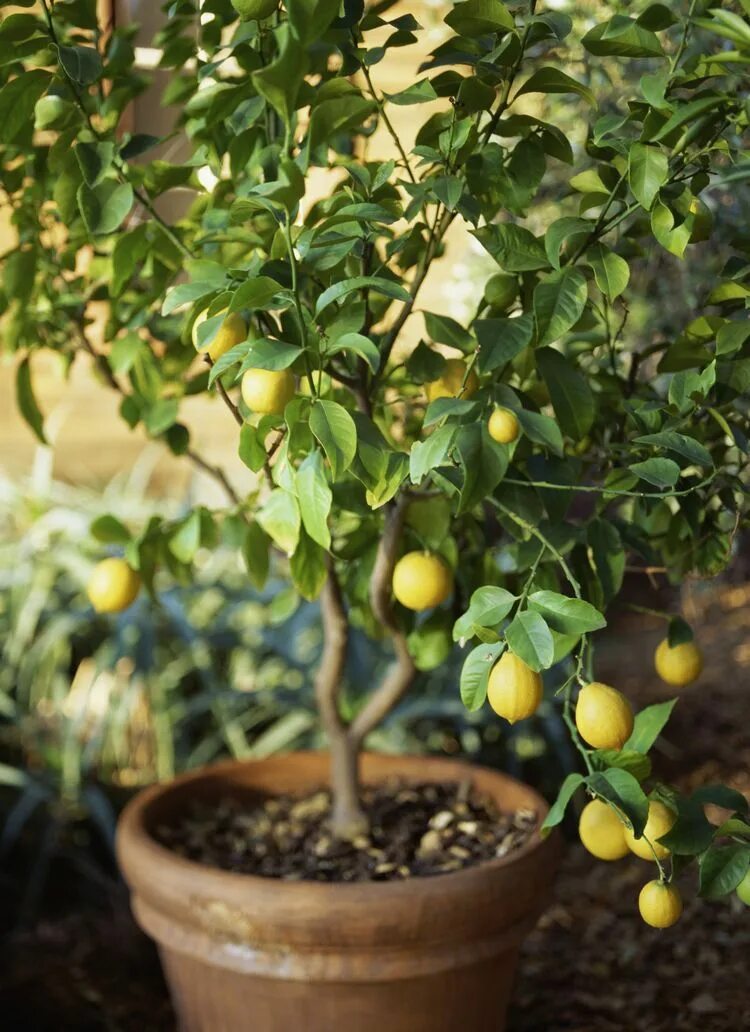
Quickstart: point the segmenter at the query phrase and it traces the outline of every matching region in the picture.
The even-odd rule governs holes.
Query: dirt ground
[[[746,969],[750,948],[750,911],[734,899],[718,903],[689,902],[680,924],[665,932],[652,931],[639,920],[636,902],[639,888],[652,874],[645,862],[630,857],[611,865],[596,861],[574,844],[569,845],[557,883],[555,900],[526,944],[508,1027],[510,1032],[735,1032],[750,1028],[750,980]],[[175,1032],[174,1020],[153,947],[132,925],[124,891],[113,882],[108,890],[106,911],[76,913],[58,920],[45,919],[5,943],[0,961],[0,1010],[2,1029],[20,1032]],[[654,761],[659,778],[686,788],[722,780],[750,795],[750,585],[686,596],[685,607],[706,655],[706,670],[697,685],[685,690]],[[633,615],[622,621],[601,650],[597,676],[618,683],[640,706],[672,695],[652,675],[650,658],[661,629],[651,618]],[[691,876],[682,883],[686,898],[694,894]]]

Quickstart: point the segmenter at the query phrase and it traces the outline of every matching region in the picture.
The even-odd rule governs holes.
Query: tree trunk
[[[359,747],[346,733],[330,739],[331,779],[333,800],[332,815],[332,829],[335,837],[349,841],[368,832],[368,820],[362,809],[360,801],[359,768]]]

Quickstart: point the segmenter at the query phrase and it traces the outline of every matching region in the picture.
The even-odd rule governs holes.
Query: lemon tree
[[[177,521],[156,517],[136,533],[111,516],[92,526],[105,557],[90,586],[96,608],[115,614],[162,578],[190,578],[195,555],[222,540],[239,549],[253,584],[264,585],[272,561],[289,576],[278,610],[291,613],[300,598],[319,599],[325,642],[314,689],[331,748],[335,833],[352,836],[366,826],[358,795],[358,751],[423,671],[444,662],[452,643],[465,654],[459,692],[470,711],[486,705],[510,723],[558,706],[581,758],[546,819],[547,830],[561,821],[572,797],[588,795],[580,833],[589,850],[610,860],[629,847],[659,867],[640,904],[645,920],[663,928],[679,916],[672,877],[695,859],[704,898],[746,892],[750,834],[744,797],[715,785],[682,797],[655,778],[649,752],[668,721],[671,702],[636,711],[617,686],[598,682],[593,642],[630,571],[658,569],[675,585],[689,575],[714,576],[729,564],[737,529],[747,523],[750,252],[741,205],[746,197],[750,15],[747,2],[602,5],[594,22],[533,1],[469,0],[445,5],[441,22],[425,27],[402,5],[345,0],[213,0],[200,6],[169,3],[155,43],[180,146],[131,125],[129,110],[149,80],[135,65],[132,28],[98,26],[94,3],[43,3],[6,14],[0,23],[0,185],[8,199],[14,242],[0,257],[2,345],[15,354],[18,406],[38,439],[47,440],[34,386],[38,354],[53,350],[67,367],[86,361],[118,400],[121,418],[214,478],[226,496],[225,509],[194,508]],[[185,419],[185,401],[198,393],[216,398],[216,417],[234,421],[245,476],[233,480]],[[363,700],[345,680],[350,627],[390,642],[394,664]],[[657,674],[679,688],[698,677],[700,659],[685,621],[668,617],[667,639],[655,658]],[[460,304],[449,287],[428,304],[424,287],[437,265],[448,278],[453,246],[471,239]],[[388,94],[379,67],[390,51],[413,70],[405,89]],[[406,143],[395,126],[406,108],[416,131]],[[706,819],[707,802],[728,811],[722,826]],[[428,39],[435,45],[426,58],[411,48]]]

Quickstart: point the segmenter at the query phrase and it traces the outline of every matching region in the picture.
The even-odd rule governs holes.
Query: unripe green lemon
[[[217,332],[206,351],[211,360],[215,362],[224,354],[236,345],[245,341],[248,335],[248,327],[243,317],[238,312],[228,314],[221,324]],[[197,328],[208,318],[208,310],[203,310],[193,322],[192,333],[193,344],[197,349],[199,345]]]
[[[679,890],[673,885],[654,880],[644,885],[639,895],[639,908],[642,919],[653,928],[664,929],[674,925],[681,915],[683,907]]]
[[[493,440],[501,444],[510,444],[518,438],[520,431],[520,425],[515,413],[506,408],[498,407],[493,412],[488,423],[488,431]]]
[[[750,907],[750,869],[736,888],[736,893],[738,897],[745,905]]]
[[[484,300],[492,307],[504,310],[510,306],[517,296],[518,284],[516,276],[506,273],[497,273],[487,281],[484,291]]]
[[[239,15],[242,21],[261,20],[268,18],[278,9],[278,0],[231,0],[232,5]]]
[[[579,835],[582,843],[589,853],[601,860],[614,861],[628,854],[628,846],[625,839],[625,826],[613,809],[601,800],[595,798],[585,806],[579,819]]]
[[[59,96],[50,94],[40,98],[37,102],[34,109],[34,125],[36,129],[41,130],[49,128],[61,128],[69,118],[73,109],[71,105]]]
[[[241,383],[241,391],[244,402],[253,413],[270,414],[282,415],[287,404],[295,395],[295,377],[289,370],[248,369],[244,374]]]
[[[129,607],[138,595],[141,584],[140,576],[124,559],[112,557],[102,560],[95,567],[88,583],[87,592],[90,602],[98,613],[118,613]]]
[[[599,682],[593,682],[581,688],[576,706],[576,725],[580,734],[589,745],[596,749],[621,749],[632,732],[634,719],[632,709],[627,699],[618,690]]]
[[[479,387],[479,381],[473,367],[466,376],[466,363],[460,359],[448,359],[442,373],[438,379],[427,384],[426,389],[428,400],[431,402],[439,398],[453,398],[460,397],[464,399],[471,397]],[[464,377],[466,377],[466,382],[464,387]]]
[[[636,839],[631,829],[625,828],[625,840],[629,849],[638,856],[647,860],[653,860],[655,855],[659,860],[666,858],[669,854],[668,848],[657,841],[661,837],[670,831],[676,820],[676,815],[664,804],[656,799],[649,802],[648,816],[642,837]]]
[[[655,669],[660,678],[668,684],[678,687],[684,687],[697,679],[703,669],[703,659],[701,651],[693,641],[685,642],[671,647],[667,638],[657,646],[654,657]]]
[[[453,574],[441,558],[428,552],[410,552],[403,556],[395,565],[392,583],[394,596],[406,608],[416,611],[424,610],[439,605],[449,597],[453,589]]]
[[[516,655],[507,649],[493,667],[489,675],[487,697],[493,711],[513,724],[517,721],[531,716],[537,709],[542,699],[543,689],[542,679],[539,673],[535,672]]]

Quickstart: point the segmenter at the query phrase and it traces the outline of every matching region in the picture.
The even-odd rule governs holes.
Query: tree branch
[[[371,579],[370,600],[373,612],[389,633],[392,640],[396,658],[381,684],[371,696],[351,723],[348,734],[357,749],[366,737],[399,702],[411,684],[416,674],[416,668],[408,649],[406,638],[397,623],[391,605],[391,590],[393,574],[408,498],[400,496],[388,509],[384,531],[380,541]]]

